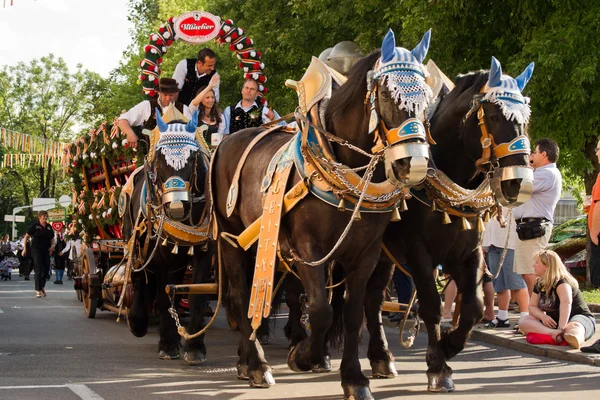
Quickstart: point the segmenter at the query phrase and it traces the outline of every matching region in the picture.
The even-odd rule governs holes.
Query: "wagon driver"
[[[188,119],[192,118],[188,106],[178,102],[179,90],[177,83],[173,78],[160,78],[159,85],[158,100],[154,98],[150,100],[145,100],[139,103],[119,117],[118,124],[119,128],[126,133],[128,143],[131,147],[136,148],[138,140],[137,134],[133,131],[132,126],[140,126],[144,129],[153,130],[157,125],[155,113],[158,106],[163,111],[170,103],[174,103],[176,108]]]

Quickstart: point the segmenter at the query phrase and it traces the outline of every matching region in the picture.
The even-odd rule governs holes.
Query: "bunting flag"
[[[0,127],[0,142],[3,147],[18,151],[22,154],[13,154],[13,163],[21,159],[25,160],[27,155],[30,154],[37,160],[40,154],[39,160],[44,160],[53,159],[53,162],[60,162],[63,158],[65,149],[69,146],[69,143],[54,141],[31,135],[13,131]],[[7,153],[5,159],[10,155]]]
[[[5,8],[7,4],[7,0],[4,0],[3,3],[3,8]],[[12,6],[13,5],[13,1],[15,0],[10,0],[10,4],[8,5]]]
[[[12,154],[4,154],[2,162],[0,162],[0,168],[12,168],[18,166],[25,167],[29,167],[33,165],[46,165],[49,160],[52,160],[53,163],[61,163],[64,157],[64,154],[62,154],[58,157],[54,157],[47,154],[40,153],[36,154],[26,153],[20,153]]]

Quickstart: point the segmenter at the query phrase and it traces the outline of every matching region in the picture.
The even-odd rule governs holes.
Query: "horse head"
[[[528,200],[533,190],[533,173],[529,165],[530,143],[525,129],[530,117],[529,99],[525,97],[521,93],[532,75],[534,67],[532,62],[516,79],[503,74],[500,62],[493,57],[486,84],[472,97],[470,108],[465,118],[465,126],[480,132],[480,135],[464,135],[463,140],[471,141],[469,146],[477,148],[478,158],[476,162],[478,169],[488,174],[495,197],[502,204],[508,206],[517,206]]]
[[[187,123],[180,119],[172,120],[167,124],[163,119],[158,108],[156,114],[157,126],[160,133],[160,137],[155,146],[156,154],[153,166],[156,178],[156,186],[166,213],[169,218],[180,221],[189,214],[192,200],[192,190],[198,182],[203,183],[204,177],[198,175],[198,151],[200,147],[195,135],[198,113],[194,112],[191,120]]]
[[[425,110],[432,98],[432,92],[425,80],[428,74],[423,62],[429,47],[431,31],[427,31],[418,45],[412,51],[396,46],[394,33],[390,29],[382,42],[381,55],[367,76],[367,99],[370,109],[369,133],[377,134],[379,146],[384,148],[384,160],[387,179],[399,186],[418,184],[425,179],[429,154],[427,135],[423,123]]]

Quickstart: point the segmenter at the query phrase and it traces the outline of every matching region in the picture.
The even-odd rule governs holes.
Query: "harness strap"
[[[255,137],[249,144],[246,148],[239,161],[236,168],[228,194],[226,206],[227,217],[230,217],[234,210],[236,205],[239,191],[239,178],[241,174],[241,171],[250,152],[256,144],[266,136],[271,133],[277,130],[280,126],[274,126],[262,132]]]
[[[483,108],[483,104],[480,104],[477,114],[478,120],[479,120],[478,124],[480,128],[481,132],[481,138],[480,140],[482,148],[482,157],[476,161],[476,165],[477,169],[486,172],[486,171],[483,167],[484,164],[489,163],[492,153],[492,149],[495,149],[497,146],[492,135],[490,135],[485,122],[485,113]]]

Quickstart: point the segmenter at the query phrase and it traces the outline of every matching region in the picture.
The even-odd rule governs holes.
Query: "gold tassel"
[[[162,243],[162,246],[167,246],[168,242],[168,240],[166,237]]]
[[[190,246],[190,247],[187,254],[189,256],[194,256],[194,246]]]
[[[178,246],[176,242],[171,252],[173,254],[178,254]]]
[[[402,212],[407,211],[408,209],[407,205],[406,200],[407,199],[403,198],[400,204],[399,211]]]
[[[346,201],[342,198],[339,203],[337,209],[338,207],[338,210],[342,212],[345,211],[346,211],[345,202]]]
[[[392,213],[391,223],[392,222],[396,222],[401,220],[401,216],[398,208],[396,207],[394,207]]]
[[[435,201],[432,202],[431,211],[433,212],[437,211],[437,206]]]
[[[446,211],[443,211],[443,213],[442,224],[446,225],[447,224],[451,224],[452,222],[452,221],[449,215]]]
[[[484,214],[483,218],[483,222],[487,224],[490,220],[490,214],[489,210],[487,211],[485,211]]]
[[[480,232],[484,232],[485,230],[485,226],[482,218],[480,215],[477,219],[477,231]]]
[[[355,221],[360,221],[361,219],[361,214],[359,210],[354,218]]]
[[[468,218],[462,217],[462,224],[461,231],[463,231],[472,229],[472,227],[470,223],[467,219]]]

